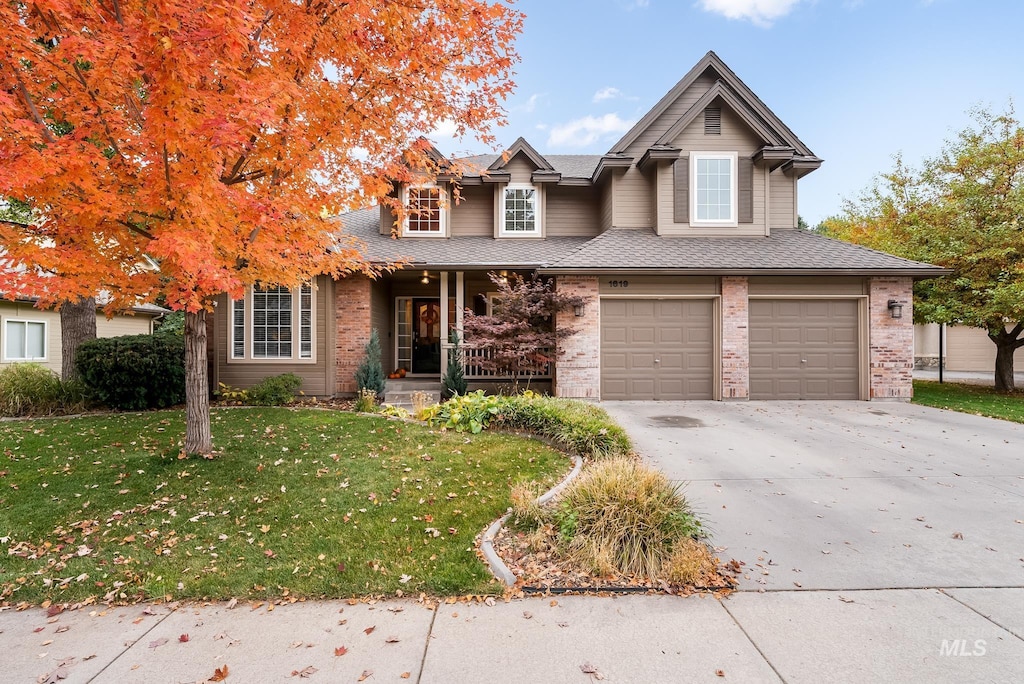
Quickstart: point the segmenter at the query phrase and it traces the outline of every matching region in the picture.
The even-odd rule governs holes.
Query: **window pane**
[[[253,315],[253,335],[254,343],[253,358],[291,358],[291,346],[278,344],[279,341],[289,341],[291,337],[291,316],[292,296],[290,290],[279,286],[265,288],[253,287],[252,299]]]
[[[311,288],[308,284],[301,287],[300,296],[300,358],[312,358],[312,299]]]
[[[7,321],[5,331],[6,342],[5,347],[6,358],[13,360],[25,358],[25,323],[18,321]]]
[[[26,323],[26,358],[40,359],[45,357],[45,324],[36,322]]]
[[[232,300],[232,325],[233,339],[232,356],[235,358],[243,358],[245,353],[245,331],[244,308],[244,300]]]

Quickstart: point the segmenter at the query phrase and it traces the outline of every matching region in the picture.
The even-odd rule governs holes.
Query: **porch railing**
[[[493,348],[463,343],[459,345],[460,353],[462,357],[464,377],[471,381],[479,381],[511,379],[512,376],[507,374],[485,369],[480,362],[493,358]],[[542,379],[552,379],[552,363],[548,362],[537,368],[526,369],[519,373],[519,378]],[[448,361],[453,344],[448,343],[442,343],[442,375],[446,372]],[[541,352],[548,357],[553,357],[553,350],[545,348]]]

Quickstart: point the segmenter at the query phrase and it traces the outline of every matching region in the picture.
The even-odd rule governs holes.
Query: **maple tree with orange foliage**
[[[112,0],[14,0],[0,4],[0,196],[29,202],[36,218],[30,227],[0,222],[0,290],[38,296],[42,307],[108,291],[110,311],[164,296],[172,308],[185,310],[187,389],[185,451],[211,453],[206,355],[206,316],[216,295],[241,296],[247,284],[295,286],[319,274],[341,275],[374,269],[332,215],[377,201],[387,202],[392,183],[439,171],[421,135],[451,121],[459,132],[492,144],[491,127],[504,121],[501,104],[513,88],[514,40],[522,27],[522,14],[503,3],[482,0],[348,1],[223,0],[219,2]]]

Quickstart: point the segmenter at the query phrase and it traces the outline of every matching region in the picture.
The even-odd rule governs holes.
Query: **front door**
[[[411,370],[412,374],[441,374],[441,318],[440,301],[436,298],[425,299],[415,298],[412,302],[412,328],[413,332]]]

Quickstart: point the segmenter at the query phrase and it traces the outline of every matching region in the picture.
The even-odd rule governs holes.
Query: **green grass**
[[[569,468],[567,458],[539,442],[497,434],[438,433],[416,424],[338,412],[275,408],[214,409],[212,420],[215,447],[222,450],[215,460],[179,459],[183,412],[170,411],[0,423],[0,602],[75,602],[87,599],[129,601],[168,597],[173,599],[299,597],[343,597],[372,594],[461,594],[499,591],[486,568],[474,553],[474,537],[509,507],[511,486],[522,481],[553,482]]]
[[[1024,423],[1024,391],[1018,390],[1011,394],[998,393],[993,388],[984,386],[914,380],[914,403],[923,405]]]

